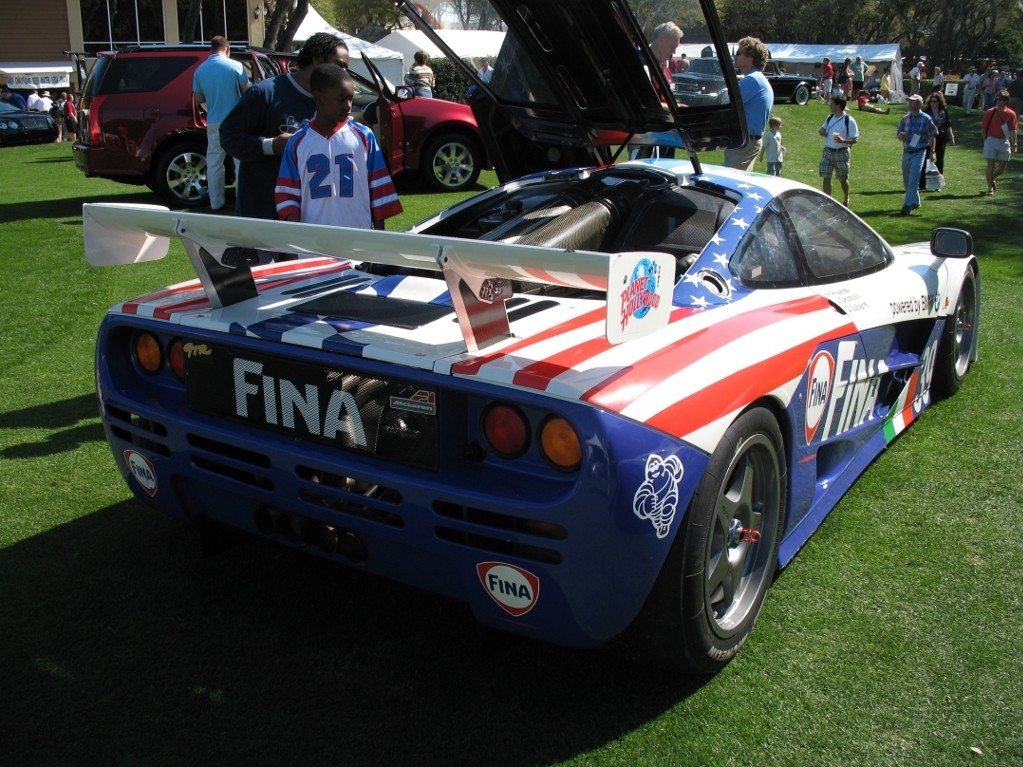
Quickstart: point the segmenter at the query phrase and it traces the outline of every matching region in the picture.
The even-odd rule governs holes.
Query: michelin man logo
[[[658,538],[665,538],[670,530],[677,508],[679,497],[679,486],[684,473],[683,465],[676,455],[672,455],[662,458],[658,455],[650,454],[646,463],[644,481],[637,490],[633,502],[634,513],[641,519],[648,519],[654,527]]]

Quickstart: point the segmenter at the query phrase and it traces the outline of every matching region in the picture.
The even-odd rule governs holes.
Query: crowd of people
[[[56,99],[52,98],[49,90],[29,89],[25,97],[5,86],[0,91],[0,100],[22,111],[49,113],[53,118],[57,128],[56,142],[77,140],[79,128],[77,109],[74,94],[66,91],[60,91]]]

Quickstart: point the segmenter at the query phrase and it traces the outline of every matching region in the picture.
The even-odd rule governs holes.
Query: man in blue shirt
[[[193,78],[193,99],[196,109],[205,102],[208,141],[207,156],[207,177],[210,209],[221,210],[225,203],[225,169],[226,153],[220,143],[220,125],[240,99],[242,94],[249,88],[249,81],[242,64],[230,58],[228,41],[224,36],[216,35],[211,40],[211,55],[196,68]],[[235,159],[235,176],[238,176],[238,161]]]
[[[738,84],[746,118],[749,140],[745,145],[734,149],[725,149],[724,165],[748,171],[752,169],[761,150],[763,137],[773,106],[774,96],[772,87],[761,71],[769,56],[769,52],[763,42],[753,37],[745,37],[738,42],[734,58],[736,68],[742,76]]]
[[[933,157],[937,129],[930,117],[922,111],[923,99],[917,93],[910,96],[907,102],[907,113],[901,118],[897,131],[897,138],[903,143],[902,172],[906,192],[901,214],[909,215],[911,211],[920,207],[919,180],[926,160]]]

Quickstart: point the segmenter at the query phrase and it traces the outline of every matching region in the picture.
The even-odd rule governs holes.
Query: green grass
[[[995,198],[985,198],[978,120],[954,111],[960,144],[947,153],[945,191],[926,194],[922,211],[903,219],[897,117],[855,113],[863,138],[853,149],[852,207],[894,243],[924,240],[938,223],[972,230],[984,280],[981,358],[959,395],[932,408],[873,465],[774,585],[755,633],[739,657],[715,678],[700,681],[667,677],[594,652],[572,652],[480,630],[463,606],[256,542],[203,561],[194,531],[133,501],[103,440],[93,393],[92,355],[96,329],[109,304],[192,275],[180,247],[161,263],[92,270],[83,260],[80,206],[87,200],[155,201],[144,190],[81,177],[64,145],[0,150],[0,591],[0,758],[8,765],[664,765],[840,767],[991,765],[1018,767],[1023,761],[1023,663],[1020,659],[1023,486],[1019,465],[1023,257],[1018,246],[1022,160],[1013,159]],[[815,185],[824,106],[779,106],[788,153],[784,174]],[[401,182],[405,214],[388,228],[404,227],[452,201]]]

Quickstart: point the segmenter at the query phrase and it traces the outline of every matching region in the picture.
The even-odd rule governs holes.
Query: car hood
[[[627,0],[485,0],[464,26],[505,31],[504,41],[495,58],[491,81],[485,84],[475,73],[475,62],[461,59],[453,39],[448,45],[445,28],[433,29],[420,12],[421,4],[401,1],[406,14],[477,85],[470,101],[502,181],[536,171],[605,163],[631,135],[675,133],[690,153],[743,144],[745,126],[733,96],[727,104],[687,107],[670,98],[671,84],[665,81],[647,42],[654,27],[672,19],[686,30],[686,43],[710,43],[722,58],[729,53],[711,0],[631,2],[643,12],[639,19]],[[737,81],[731,72],[725,75],[730,93],[737,94]]]

